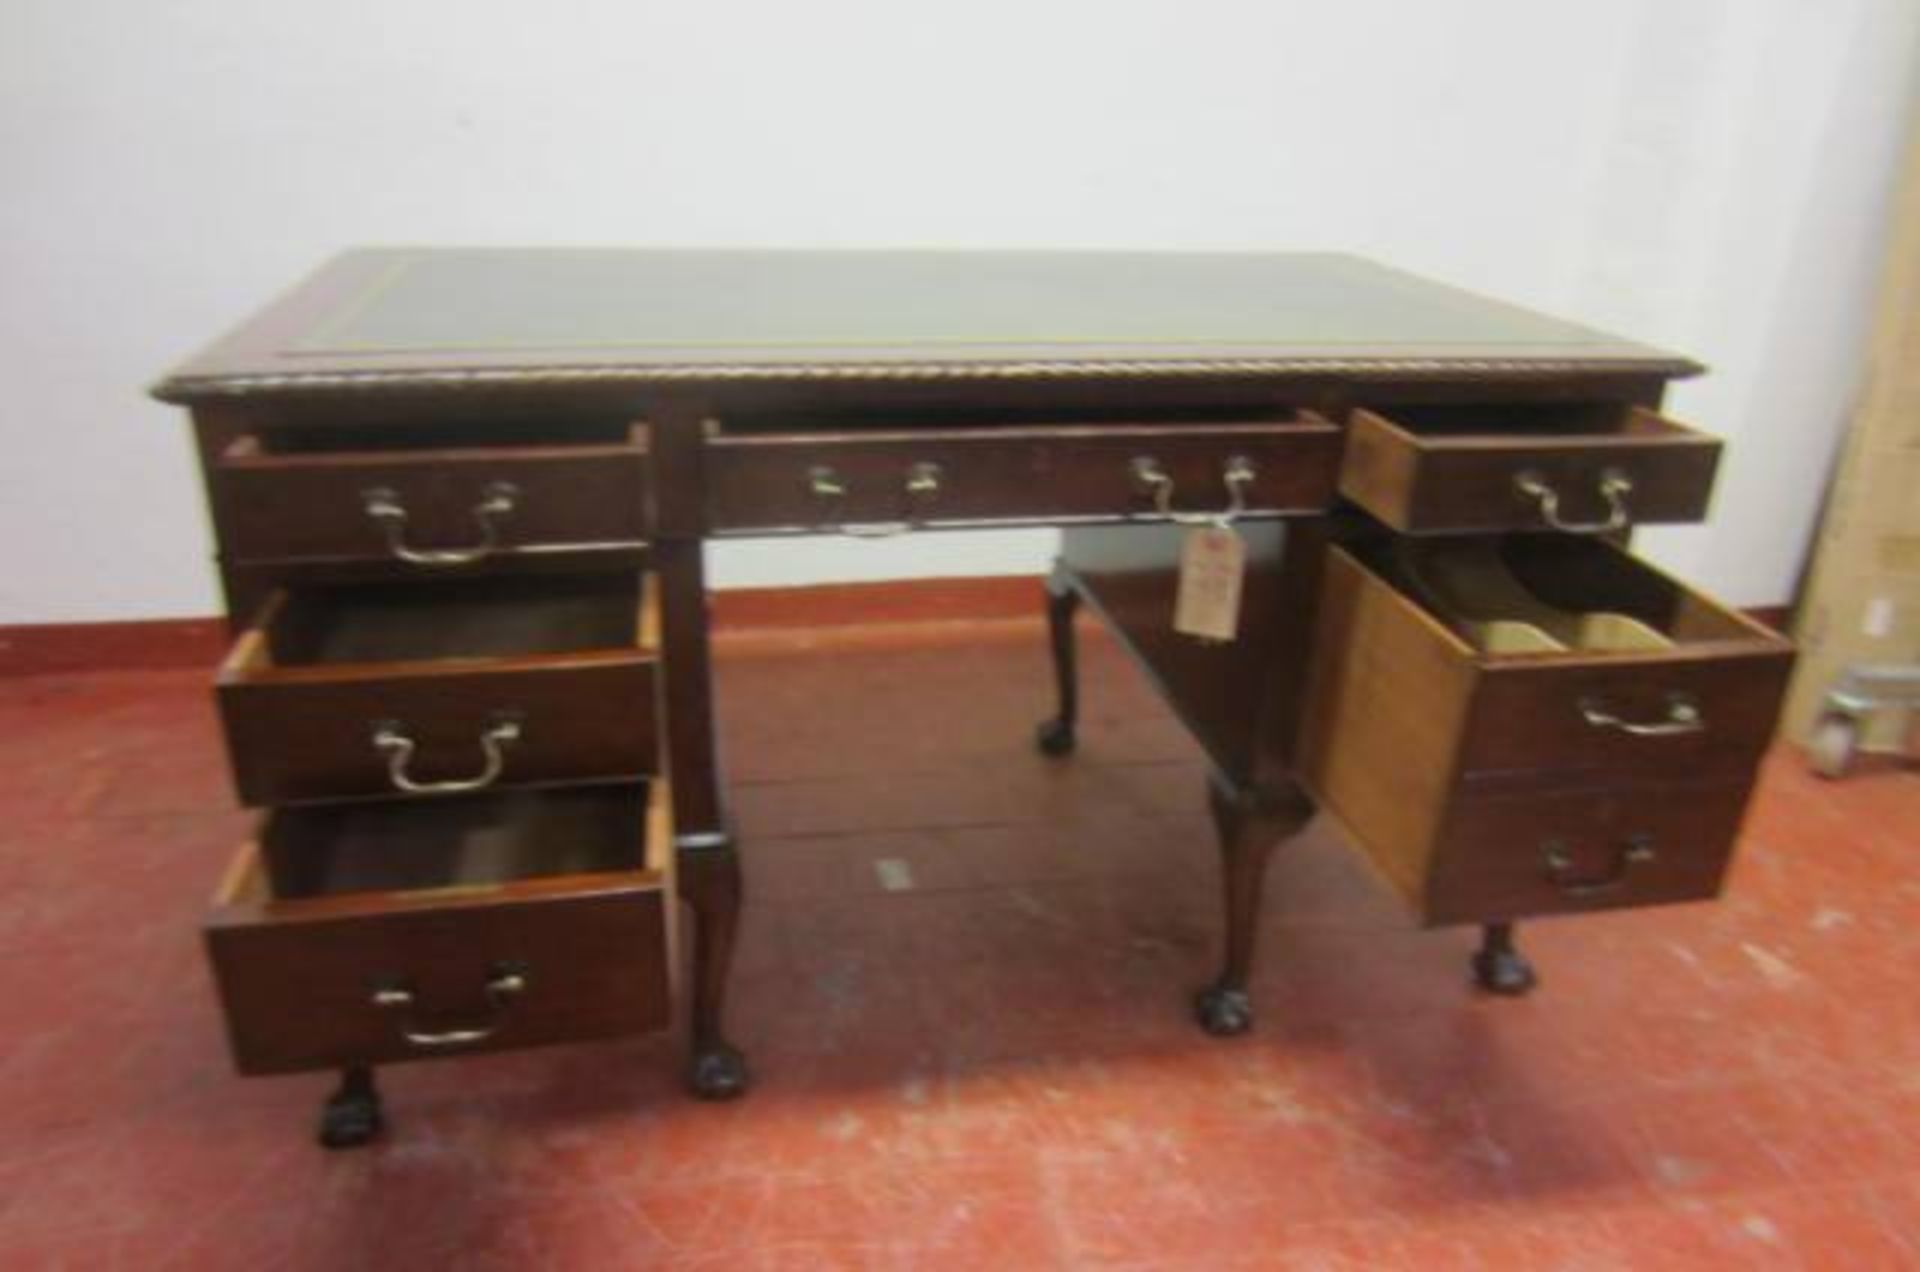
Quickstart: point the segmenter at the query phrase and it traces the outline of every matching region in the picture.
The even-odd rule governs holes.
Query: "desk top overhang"
[[[380,248],[346,252],[155,387],[155,396],[174,402],[353,391],[646,386],[665,384],[1319,377],[1368,378],[1602,376],[1678,377],[1701,369],[1685,358],[1349,256],[1335,254]]]

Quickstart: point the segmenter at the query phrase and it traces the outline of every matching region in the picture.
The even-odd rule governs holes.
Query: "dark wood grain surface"
[[[1578,404],[1517,412],[1492,405],[1392,414],[1361,410],[1351,416],[1340,492],[1398,531],[1418,533],[1550,528],[1538,501],[1518,489],[1518,478],[1533,475],[1556,495],[1559,517],[1574,523],[1604,523],[1613,511],[1602,488],[1609,476],[1624,477],[1632,486],[1621,498],[1631,525],[1697,521],[1706,515],[1721,443],[1639,408],[1596,409]]]
[[[337,449],[274,453],[252,434],[235,440],[223,453],[214,474],[228,501],[227,550],[236,561],[387,560],[395,556],[381,523],[367,513],[368,492],[384,490],[405,513],[402,544],[421,550],[462,550],[487,542],[493,555],[511,556],[642,543],[649,535],[651,503],[646,490],[647,450],[645,427],[636,427],[627,442],[565,445],[437,446],[356,451]],[[492,489],[509,486],[511,511],[497,517],[492,540],[484,540],[475,513]],[[434,567],[417,567],[417,572],[431,578]]]
[[[865,430],[715,432],[707,459],[710,515],[714,531],[829,531],[843,525],[912,524],[928,526],[1154,519],[1153,490],[1135,475],[1136,460],[1154,464],[1171,482],[1171,506],[1187,515],[1225,511],[1232,501],[1224,477],[1232,461],[1243,460],[1252,476],[1242,490],[1249,516],[1320,511],[1330,503],[1341,444],[1338,426],[1314,416],[1265,423],[1140,424],[1123,421],[996,427]],[[917,466],[927,466],[933,486],[922,495],[908,487]],[[819,474],[846,490],[842,496],[823,496],[812,487]]]

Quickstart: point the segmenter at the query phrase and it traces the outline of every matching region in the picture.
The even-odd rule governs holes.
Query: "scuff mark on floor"
[[[864,1128],[864,1122],[856,1113],[844,1110],[822,1125],[822,1130],[827,1137],[842,1143],[849,1142],[858,1137]]]
[[[1769,983],[1777,989],[1795,989],[1808,979],[1806,975],[1781,956],[1763,947],[1750,942],[1742,942],[1741,949]]]
[[[1689,1159],[1671,1156],[1660,1156],[1654,1160],[1654,1169],[1663,1181],[1678,1186],[1692,1185],[1704,1179],[1709,1173],[1705,1166]]]
[[[915,884],[910,863],[903,859],[893,858],[885,858],[874,861],[874,870],[881,888],[889,892],[900,892],[913,891]]]

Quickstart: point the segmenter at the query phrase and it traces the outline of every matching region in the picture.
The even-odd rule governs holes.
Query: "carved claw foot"
[[[372,1083],[371,1074],[349,1074],[323,1105],[317,1135],[318,1144],[330,1150],[362,1146],[377,1137],[385,1127],[381,1099]]]
[[[1484,991],[1503,996],[1523,996],[1537,986],[1537,976],[1530,962],[1515,950],[1497,952],[1479,951],[1473,957],[1473,973],[1476,984]]]
[[[1052,757],[1062,757],[1070,754],[1075,750],[1077,742],[1075,727],[1071,722],[1058,718],[1054,718],[1041,723],[1036,730],[1036,746],[1042,754]]]
[[[696,1053],[689,1068],[689,1086],[693,1094],[701,1099],[715,1101],[734,1099],[744,1094],[748,1088],[750,1080],[744,1056],[732,1046],[723,1043]]]
[[[1472,970],[1475,983],[1486,992],[1503,996],[1521,996],[1531,991],[1537,985],[1537,976],[1531,964],[1514,946],[1510,924],[1491,924],[1486,928],[1482,945],[1472,957]]]
[[[1246,1032],[1252,1027],[1253,1015],[1247,991],[1215,985],[1201,991],[1195,997],[1194,1008],[1197,1021],[1208,1034],[1218,1037],[1235,1036]]]

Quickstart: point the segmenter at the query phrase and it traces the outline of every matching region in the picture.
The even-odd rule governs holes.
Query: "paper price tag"
[[[1224,642],[1233,640],[1237,634],[1246,550],[1244,540],[1228,526],[1210,525],[1189,529],[1182,546],[1173,625],[1177,632],[1207,640]]]

